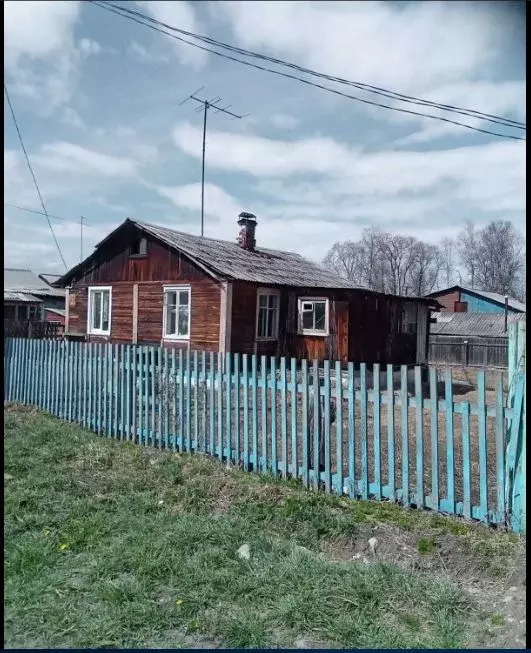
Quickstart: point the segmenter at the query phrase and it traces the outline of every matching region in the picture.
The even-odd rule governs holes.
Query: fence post
[[[508,331],[509,342],[508,379],[509,383],[507,405],[512,408],[512,419],[507,421],[507,435],[505,489],[505,496],[506,516],[512,529],[517,532],[526,532],[526,501],[525,497],[526,485],[526,426],[525,422],[526,402],[526,377],[525,370],[526,348],[526,325],[524,321],[510,323]]]
[[[505,495],[506,515],[508,523],[515,532],[525,532],[526,526],[526,463],[525,459],[526,451],[526,432],[525,415],[526,381],[525,373],[520,373],[515,376],[513,399],[511,405],[513,416],[508,431],[508,438],[506,460],[506,474]]]

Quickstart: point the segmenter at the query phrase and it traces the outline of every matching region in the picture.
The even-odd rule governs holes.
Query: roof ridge
[[[173,233],[188,237],[220,243],[233,245],[236,247],[241,247],[234,241],[206,236],[202,236],[188,233],[163,225],[147,222],[133,218],[129,218],[130,221],[142,226],[158,229],[164,229]],[[291,251],[261,247],[254,250],[256,252],[277,252],[282,254],[304,258],[299,253]],[[319,265],[316,262],[315,265]]]

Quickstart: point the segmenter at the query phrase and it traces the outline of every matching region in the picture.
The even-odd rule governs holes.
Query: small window
[[[329,303],[328,299],[303,299],[299,298],[299,331],[301,334],[314,335],[328,335],[328,313]]]
[[[30,305],[28,308],[28,317],[29,321],[35,322],[40,320],[40,306]]]
[[[165,287],[164,292],[163,336],[166,339],[189,339],[190,335],[190,307],[191,291],[189,287]]]
[[[139,236],[135,236],[131,245],[130,256],[138,256],[136,257],[146,256],[147,252],[147,239]]]
[[[110,335],[111,317],[111,287],[93,287],[89,289],[88,326],[88,333],[96,335]]]
[[[279,294],[269,291],[258,291],[257,322],[257,339],[266,340],[276,340],[278,336],[279,310]]]

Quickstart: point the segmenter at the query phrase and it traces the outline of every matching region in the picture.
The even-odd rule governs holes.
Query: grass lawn
[[[67,424],[31,409],[7,405],[4,409],[5,561],[5,610],[4,643],[6,647],[206,647],[466,647],[490,621],[494,628],[503,628],[504,614],[489,613],[459,579],[461,568],[483,579],[503,580],[511,571],[511,556],[521,544],[516,537],[384,503],[351,501],[308,491],[292,483],[276,482],[226,467],[201,455],[188,456],[156,451],[100,438],[75,425]],[[374,554],[366,547],[371,535],[379,540]],[[241,558],[237,550],[247,543],[250,559]]]

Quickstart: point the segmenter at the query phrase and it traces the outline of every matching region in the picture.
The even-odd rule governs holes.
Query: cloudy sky
[[[496,218],[510,219],[523,231],[525,219],[525,143],[482,134],[441,122],[365,105],[270,73],[255,70],[186,45],[88,3],[5,1],[5,79],[48,212],[72,221],[51,221],[69,267],[79,261],[80,252],[79,216],[86,216],[84,247],[86,256],[98,241],[128,216],[199,234],[202,118],[192,103],[178,104],[201,85],[206,99],[221,96],[233,111],[249,115],[240,121],[211,111],[207,142],[206,235],[233,240],[237,235],[236,217],[242,209],[258,215],[258,244],[294,250],[319,261],[335,241],[357,238],[364,227],[373,226],[414,235],[434,243],[456,234],[468,218],[480,226]],[[327,73],[423,98],[525,121],[525,10],[516,2],[157,2],[118,2],[175,26]],[[4,206],[5,265],[59,273],[64,269],[44,217]],[[4,201],[39,210],[39,204],[4,97]],[[519,135],[523,133],[468,117],[447,116],[475,126]],[[377,101],[386,99],[357,90],[335,86],[360,97]]]

